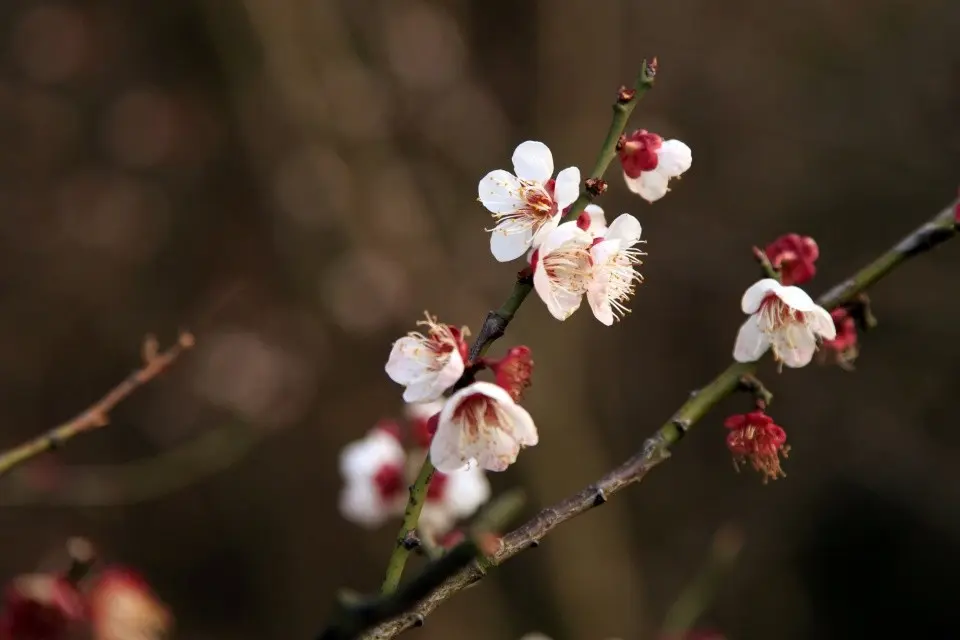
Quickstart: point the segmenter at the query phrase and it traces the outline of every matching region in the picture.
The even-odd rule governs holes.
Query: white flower
[[[340,454],[340,471],[345,483],[339,498],[339,509],[346,519],[369,528],[377,527],[389,518],[403,512],[406,501],[406,486],[405,471],[406,453],[396,437],[387,431],[375,428],[370,431],[364,439],[350,443]]]
[[[408,403],[433,401],[437,399],[460,378],[465,368],[467,348],[463,340],[466,330],[439,323],[427,313],[426,320],[417,323],[428,327],[427,335],[417,332],[412,332],[395,342],[385,368],[387,375],[394,381],[406,387],[402,398]]]
[[[534,287],[552,315],[561,321],[566,319],[578,309],[587,290],[592,273],[592,258],[590,254],[590,248],[593,238],[588,232],[578,227],[576,222],[568,222],[560,225],[546,237],[531,261]]]
[[[629,135],[619,154],[624,173],[625,181],[629,189],[651,203],[663,197],[669,191],[668,184],[670,179],[678,178],[689,169],[692,163],[692,152],[689,146],[678,140],[664,140],[658,135],[642,130],[638,130]]]
[[[478,185],[479,200],[493,215],[497,222],[490,239],[491,252],[497,261],[504,262],[521,257],[531,248],[536,248],[547,234],[558,225],[563,210],[574,202],[579,195],[580,173],[578,168],[572,167],[562,170],[553,181],[554,162],[549,147],[540,142],[526,140],[517,147],[512,158],[515,175],[503,170],[495,170],[486,175]]]
[[[486,382],[476,382],[453,394],[447,401],[439,417],[438,428],[431,444],[430,457],[437,470],[447,473],[477,465],[481,468],[493,471],[502,471],[515,461],[522,447],[537,445],[538,434],[532,418],[527,411],[515,403],[507,392],[497,385]]]
[[[641,241],[641,225],[633,215],[623,214],[613,221],[601,240],[593,245],[590,250],[593,262],[593,269],[587,290],[587,299],[596,318],[605,325],[612,325],[615,320],[629,312],[625,305],[634,292],[636,283],[642,281],[642,277],[634,268],[642,262],[640,257],[646,254],[634,246]]]
[[[815,303],[806,292],[795,286],[783,286],[774,279],[766,278],[755,283],[746,290],[741,303],[743,312],[751,315],[739,330],[734,349],[734,358],[739,362],[752,362],[757,360],[772,346],[775,359],[790,367],[803,367],[810,362],[817,347],[817,338],[831,340],[836,337],[836,329],[829,312]]]
[[[443,535],[452,529],[457,522],[474,514],[480,506],[489,500],[491,491],[485,472],[479,466],[466,469],[444,473],[436,471],[429,486],[427,497],[419,522],[420,528],[434,537]]]

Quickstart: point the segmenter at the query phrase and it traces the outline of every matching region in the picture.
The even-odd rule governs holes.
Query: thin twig
[[[194,345],[194,337],[189,333],[184,332],[179,337],[177,343],[164,352],[158,352],[155,338],[148,337],[143,346],[144,366],[131,374],[96,403],[69,421],[14,448],[8,450],[0,454],[0,476],[4,475],[20,464],[41,454],[59,447],[72,438],[83,433],[106,426],[109,422],[109,415],[112,410],[135,391],[165,370],[179,357],[181,353]]]
[[[619,140],[637,103],[654,84],[657,66],[655,58],[652,62],[643,61],[633,89],[621,88],[613,107],[613,117],[594,168],[578,198],[564,215],[565,220],[574,220],[594,198],[599,191],[595,186],[616,156]],[[410,488],[407,507],[388,564],[381,590],[384,594],[389,593],[397,588],[410,552],[404,542],[415,532],[429,482],[434,470],[428,456],[415,482]],[[492,344],[500,338],[533,287],[532,278],[528,268],[518,274],[514,287],[507,299],[499,309],[488,313],[470,350],[469,359],[474,362],[484,355]],[[470,368],[454,387],[454,391],[472,382],[476,371]]]
[[[532,519],[504,537],[502,549],[490,559],[492,565],[496,565],[539,543],[555,527],[604,503],[617,492],[642,480],[647,473],[670,456],[669,448],[677,442],[720,401],[738,389],[744,376],[755,373],[756,364],[733,363],[683,404],[666,423],[644,442],[641,450],[618,467],[578,493],[544,509]],[[910,258],[930,250],[956,235],[960,229],[955,210],[960,204],[956,200],[945,209],[885,253],[819,298],[818,303],[829,310],[849,302]],[[475,567],[469,566],[449,579],[411,611],[374,629],[367,637],[382,640],[393,638],[417,623],[422,624],[425,617],[444,601],[482,578],[484,573]]]

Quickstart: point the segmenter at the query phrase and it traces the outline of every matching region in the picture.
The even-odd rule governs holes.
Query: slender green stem
[[[401,527],[397,537],[394,550],[389,560],[384,581],[381,588],[381,593],[388,594],[395,591],[401,579],[404,567],[412,548],[411,537],[415,535],[420,515],[424,505],[429,482],[435,470],[428,456],[425,460],[415,481],[409,490],[409,498],[405,511]]]
[[[613,107],[613,117],[591,176],[597,179],[601,178],[616,155],[618,142],[637,103],[653,85],[656,71],[656,64],[644,61],[632,91],[621,90]],[[399,583],[410,552],[408,541],[415,532],[425,496],[426,488],[434,468],[427,458],[411,490],[408,503],[394,549],[389,560],[381,592],[385,594],[395,591]],[[490,346],[503,335],[505,330],[526,298],[533,288],[532,279],[529,273],[520,272],[511,292],[499,309],[489,312],[470,351],[470,360],[474,361],[486,354]],[[566,215],[565,220],[575,219],[593,199],[594,195],[585,187]],[[453,388],[458,389],[471,383],[475,372],[470,369]]]

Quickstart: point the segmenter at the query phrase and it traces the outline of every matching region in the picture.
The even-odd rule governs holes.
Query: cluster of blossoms
[[[538,444],[539,435],[532,417],[519,403],[532,378],[532,357],[527,346],[514,347],[500,360],[479,357],[470,362],[466,328],[444,324],[427,314],[422,331],[411,332],[395,342],[384,370],[392,380],[405,387],[406,429],[394,422],[381,423],[343,450],[339,465],[344,481],[339,510],[347,519],[370,528],[404,512],[409,488],[427,454],[435,470],[429,482],[418,529],[436,541],[455,539],[457,522],[472,515],[491,495],[484,471],[502,472],[515,462],[521,449]],[[490,234],[490,251],[500,263],[525,258],[534,288],[554,318],[565,320],[579,308],[585,296],[596,319],[609,326],[629,312],[626,304],[643,278],[637,271],[643,257],[640,222],[630,214],[622,214],[608,225],[602,208],[590,203],[575,217],[568,214],[581,193],[581,173],[575,166],[564,169],[554,177],[554,159],[548,147],[541,142],[531,141],[521,143],[512,155],[513,173],[500,169],[490,172],[478,184],[479,201],[491,212],[496,223]],[[621,140],[617,147],[627,187],[652,203],[666,195],[668,180],[678,177],[690,167],[693,155],[685,144],[639,130]],[[476,373],[485,368],[494,373],[494,382],[475,381]]]
[[[167,608],[159,601],[145,581],[133,571],[122,567],[111,567],[100,572],[92,580],[77,582],[65,574],[26,574],[14,579],[5,589],[0,617],[0,637],[4,640],[66,640],[80,633],[95,640],[160,640],[168,635],[172,624],[172,618]]]
[[[858,352],[858,339],[855,320],[847,307],[840,307],[829,313],[798,286],[811,280],[816,272],[815,262],[819,256],[818,246],[813,239],[795,234],[787,234],[777,239],[762,251],[754,250],[779,273],[779,279],[764,278],[750,286],[743,295],[741,302],[742,311],[749,316],[738,332],[733,351],[734,360],[745,363],[758,361],[769,349],[778,363],[793,368],[803,367],[810,363],[818,350],[822,353],[821,360],[835,362],[846,369],[850,367]],[[756,411],[729,417],[724,424],[728,428],[727,445],[734,456],[735,464],[747,462],[767,480],[784,476],[779,460],[789,452],[784,429],[765,413],[765,404],[759,403]]]

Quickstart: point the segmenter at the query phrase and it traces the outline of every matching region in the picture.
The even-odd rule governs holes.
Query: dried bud
[[[525,346],[518,346],[510,349],[502,359],[487,363],[496,376],[496,384],[506,390],[515,402],[519,402],[524,392],[532,383],[533,364],[530,347]]]
[[[819,255],[818,245],[813,238],[792,233],[781,236],[765,248],[765,253],[772,266],[780,272],[782,285],[801,285],[812,279],[816,273],[815,262]]]
[[[58,640],[68,638],[71,626],[76,622],[84,619],[86,614],[82,596],[66,577],[50,574],[30,574],[15,578],[5,591],[2,612],[0,616],[0,637],[4,640]]]
[[[723,425],[730,430],[726,440],[728,448],[734,456],[734,465],[739,471],[739,465],[749,461],[752,467],[763,475],[763,483],[785,476],[780,463],[780,457],[786,458],[790,450],[786,443],[786,434],[784,429],[774,423],[773,419],[760,410],[749,413],[729,416]]]
[[[172,625],[172,618],[168,610],[159,600],[141,577],[126,568],[117,567],[106,570],[98,576],[89,594],[90,613],[93,626],[93,639],[98,640],[158,640],[166,636]]]
[[[585,187],[588,193],[595,197],[602,195],[607,189],[607,185],[604,180],[597,178],[590,178],[585,181]]]
[[[649,61],[645,63],[644,74],[649,81],[651,81],[655,79],[658,69],[658,60],[656,56]]]
[[[619,104],[625,104],[631,102],[636,96],[636,90],[625,86],[621,86],[618,91],[618,95],[617,100]]]

